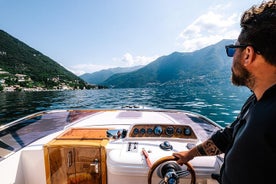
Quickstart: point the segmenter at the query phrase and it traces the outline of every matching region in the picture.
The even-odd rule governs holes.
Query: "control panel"
[[[191,139],[197,139],[197,138],[194,132],[190,126],[184,125],[180,125],[160,124],[154,124],[150,125],[146,124],[135,124],[131,129],[129,133],[129,137],[166,137]]]

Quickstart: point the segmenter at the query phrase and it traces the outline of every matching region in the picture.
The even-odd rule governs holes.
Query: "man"
[[[228,56],[233,57],[232,72],[232,84],[239,86],[247,86],[253,93],[248,99],[242,108],[240,114],[234,122],[223,130],[217,132],[207,140],[188,151],[177,152],[172,154],[177,158],[177,163],[181,165],[198,156],[215,155],[224,153],[224,162],[219,179],[220,183],[225,184],[248,184],[275,183],[276,163],[276,0],[264,2],[259,6],[253,6],[242,15],[240,23],[241,27],[241,31],[237,42],[233,45],[229,45],[225,47]]]

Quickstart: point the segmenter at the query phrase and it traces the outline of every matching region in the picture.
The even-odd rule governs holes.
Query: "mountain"
[[[142,67],[143,66],[135,66],[133,67],[120,67],[108,69],[102,70],[92,73],[86,73],[80,76],[79,77],[83,79],[85,81],[91,84],[99,84],[101,83],[113,75],[119,73],[125,73],[134,71]]]
[[[20,86],[32,88],[36,88],[38,87],[46,89],[57,89],[61,88],[65,86],[68,88],[74,89],[78,88],[79,89],[87,88],[91,87],[82,79],[71,72],[67,70],[62,66],[50,58],[46,56],[5,32],[2,30],[0,30],[0,80],[6,82],[2,85],[9,86]]]
[[[16,86],[20,86],[33,88],[37,87],[49,89],[61,89],[64,85],[72,89],[78,89],[89,88],[93,85],[88,85],[88,83],[115,88],[125,88],[148,87],[192,84],[193,85],[212,85],[210,84],[220,85],[229,84],[229,79],[231,75],[231,63],[232,58],[227,57],[224,46],[234,41],[232,40],[223,40],[215,44],[193,52],[175,52],[169,55],[160,57],[146,66],[139,66],[132,68],[115,68],[101,71],[90,74],[85,74],[80,77],[75,75],[51,59],[5,32],[0,29],[0,91],[2,86],[7,86],[11,85]]]
[[[117,88],[126,88],[147,87],[167,85],[180,85],[193,83],[193,85],[223,84],[229,84],[229,79],[231,74],[231,70],[232,58],[227,57],[225,51],[225,45],[233,43],[233,40],[223,40],[215,44],[193,52],[175,52],[167,56],[163,56],[159,58],[147,65],[135,71],[126,73],[118,73],[113,75],[109,78],[100,84],[110,87]]]

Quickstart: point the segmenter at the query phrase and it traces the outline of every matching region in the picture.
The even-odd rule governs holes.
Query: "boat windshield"
[[[0,161],[4,160],[5,158],[35,141],[43,137],[48,135],[62,130],[80,119],[95,113],[99,112],[99,110],[58,110],[56,111],[45,111],[36,113],[12,122],[6,125],[0,126]],[[181,123],[185,123],[185,117],[191,119],[193,123],[198,125],[204,129],[204,134],[199,134],[200,139],[205,139],[210,136],[214,132],[221,128],[212,124],[212,122],[198,116],[187,114],[183,117],[183,113],[166,113],[170,116],[176,120]]]
[[[71,112],[67,111],[46,112],[37,113],[18,120],[10,123],[8,125],[0,127],[0,161],[4,159],[13,153],[17,151],[31,143],[45,136],[58,131],[62,130],[63,128],[71,123],[70,117],[70,113]]]

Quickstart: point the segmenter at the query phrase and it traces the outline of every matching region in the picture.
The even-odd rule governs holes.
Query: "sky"
[[[235,39],[239,36],[240,28],[239,22],[242,13],[253,5],[262,3],[262,0],[0,0],[0,29],[4,31],[54,60],[67,69],[79,76],[85,73],[92,73],[104,69],[119,67],[128,67],[140,65],[146,65],[161,56],[168,55],[174,52],[191,52],[216,43],[223,39]]]

